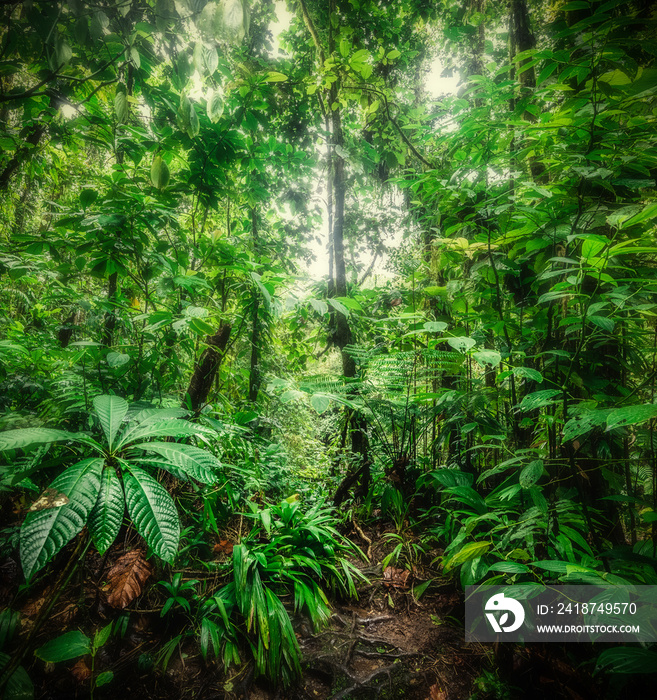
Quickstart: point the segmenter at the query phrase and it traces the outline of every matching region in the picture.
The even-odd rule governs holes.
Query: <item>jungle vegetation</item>
[[[0,411],[0,682],[7,698],[45,697],[44,669],[56,669],[60,691],[111,697],[131,669],[105,649],[121,649],[144,614],[160,621],[155,642],[129,659],[146,677],[164,673],[172,658],[195,657],[229,698],[241,679],[293,689],[304,671],[298,620],[320,635],[337,601],[355,600],[362,585],[388,578],[383,602],[392,611],[402,596],[419,607],[445,584],[460,592],[468,584],[553,582],[657,585],[657,71],[656,10],[650,0],[90,0],[1,0],[0,5]],[[657,666],[657,650],[640,646],[590,647],[577,658],[611,692]],[[488,678],[501,679],[515,652],[496,648]],[[436,66],[459,81],[457,91],[430,90]],[[506,697],[503,686],[487,683],[471,697]],[[289,25],[273,37],[277,14],[289,16]]]

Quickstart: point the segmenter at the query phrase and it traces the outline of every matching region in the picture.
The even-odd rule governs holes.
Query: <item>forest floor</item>
[[[333,602],[330,623],[324,630],[314,632],[304,618],[295,618],[296,635],[303,654],[303,676],[297,685],[287,690],[273,689],[253,676],[253,665],[248,663],[226,675],[220,663],[203,661],[195,636],[185,637],[162,668],[162,647],[181,629],[169,615],[162,620],[159,607],[149,608],[148,594],[136,608],[133,604],[123,638],[111,641],[97,653],[96,669],[113,669],[114,680],[93,695],[99,700],[121,696],[153,699],[236,700],[328,700],[404,698],[408,700],[502,700],[519,697],[589,699],[605,697],[604,691],[578,661],[579,650],[553,645],[524,647],[464,643],[464,599],[456,581],[435,576],[429,588],[417,600],[413,588],[432,575],[418,566],[416,581],[406,568],[382,567],[381,562],[392,547],[383,527],[364,532],[358,527],[350,534],[362,547],[364,534],[369,561],[358,563],[369,582],[359,587],[359,600]],[[98,588],[89,582],[99,565],[98,555],[88,554],[84,572],[58,600],[36,640],[47,640],[67,629],[83,629],[112,620],[99,601]],[[60,700],[87,697],[91,670],[85,660],[47,665],[29,656],[24,664],[35,686],[35,700]],[[52,583],[44,582],[42,589],[35,589],[22,607],[22,636],[28,632]]]

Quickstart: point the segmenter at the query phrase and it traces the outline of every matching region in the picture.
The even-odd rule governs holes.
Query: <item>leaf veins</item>
[[[142,550],[133,550],[118,558],[107,574],[107,582],[103,589],[108,604],[113,607],[123,609],[142,593],[144,584],[152,573],[152,566],[146,560]]]

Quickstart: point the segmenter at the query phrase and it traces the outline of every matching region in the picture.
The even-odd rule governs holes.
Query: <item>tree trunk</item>
[[[526,0],[512,0],[509,17],[510,57],[512,62],[516,55],[534,48],[536,44],[536,40],[531,30],[530,19]],[[536,87],[536,79],[535,70],[533,66],[517,74],[521,89],[521,99],[524,93],[530,92]],[[529,166],[532,177],[535,182],[545,182],[545,166],[533,155],[529,160]],[[536,121],[536,117],[526,110],[523,114],[523,119],[532,123]],[[531,58],[522,59],[516,68],[521,69]],[[514,78],[515,70],[511,77]],[[511,110],[515,109],[514,103]]]
[[[116,325],[117,320],[115,311],[113,309],[106,312],[104,322],[102,337],[102,344],[106,347],[111,347],[113,343],[113,335]],[[108,287],[107,298],[109,303],[113,305],[118,289],[118,273],[116,272],[110,274],[108,282]]]
[[[7,190],[13,175],[22,163],[25,160],[33,154],[45,131],[44,125],[34,125],[26,139],[26,143],[32,145],[32,149],[25,146],[19,149],[9,161],[0,174],[0,193]]]
[[[218,370],[223,360],[231,331],[230,324],[224,324],[215,335],[206,337],[207,346],[196,365],[187,390],[182,406],[186,408],[190,408],[198,414],[207,402],[210,391]]]
[[[331,111],[331,146],[330,150],[331,164],[330,189],[332,193],[332,219],[331,242],[335,275],[335,294],[339,297],[347,297],[346,265],[344,251],[344,216],[346,191],[345,172],[345,161],[341,155],[344,145],[340,108]],[[352,467],[337,491],[334,500],[336,506],[345,498],[351,485],[358,481],[358,496],[366,495],[371,480],[369,450],[366,419],[361,415],[350,417],[351,427],[351,450],[353,457]],[[356,377],[356,365],[353,356],[344,349],[354,341],[347,317],[336,310],[334,315],[335,327],[333,338],[335,344],[341,351],[343,374],[348,380]],[[329,107],[338,100],[339,80],[331,85],[328,102]],[[332,27],[329,23],[329,55],[335,50]],[[331,0],[329,7],[330,17],[334,15],[336,8],[335,0]]]
[[[260,329],[259,312],[259,290],[255,289],[254,293],[252,315],[251,344],[250,372],[249,377],[249,401],[256,404],[260,383],[259,358]],[[257,218],[256,208],[253,208],[251,217],[253,244],[255,254],[257,259],[259,251],[258,241]]]

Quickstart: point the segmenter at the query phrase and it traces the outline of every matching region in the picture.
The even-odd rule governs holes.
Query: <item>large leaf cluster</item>
[[[171,562],[176,553],[180,536],[180,521],[174,501],[157,477],[157,469],[164,469],[178,478],[212,484],[222,463],[210,453],[197,447],[174,442],[159,442],[152,438],[176,438],[213,435],[215,431],[184,419],[186,412],[181,409],[148,409],[131,413],[128,403],[120,397],[103,395],[93,399],[94,413],[100,424],[105,441],[100,443],[86,434],[43,428],[11,430],[0,434],[0,451],[18,450],[42,443],[67,442],[78,445],[95,455],[75,462],[58,475],[30,509],[21,528],[20,541],[21,562],[25,576],[29,579],[60,551],[86,525],[99,552],[104,553],[116,539],[124,519],[126,509],[136,528],[156,555],[166,562]]]

